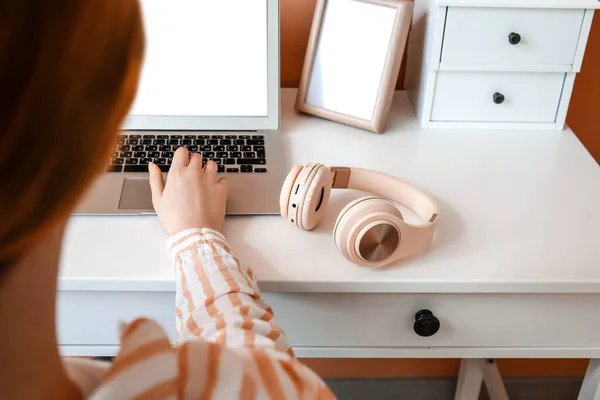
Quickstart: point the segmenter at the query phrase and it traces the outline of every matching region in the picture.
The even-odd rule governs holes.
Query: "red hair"
[[[31,246],[54,223],[68,214],[95,176],[103,170],[116,139],[118,129],[134,97],[143,53],[144,39],[140,9],[137,0],[20,0],[3,2],[0,6],[0,86],[2,94],[0,102],[0,260],[0,268],[9,264]]]

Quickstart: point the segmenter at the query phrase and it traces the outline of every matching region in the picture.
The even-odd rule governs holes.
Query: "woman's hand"
[[[180,147],[175,152],[165,185],[162,174],[158,166],[153,163],[149,164],[150,182],[153,206],[168,233],[172,235],[189,228],[209,228],[221,232],[225,214],[228,185],[227,180],[217,178],[217,165],[212,160],[207,162],[205,168],[202,167],[202,155],[195,153],[190,154],[185,147]]]

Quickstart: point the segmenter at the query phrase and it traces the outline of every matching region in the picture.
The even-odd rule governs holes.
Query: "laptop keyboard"
[[[261,135],[140,135],[128,134],[120,136],[107,168],[107,172],[148,172],[148,162],[154,162],[164,173],[169,171],[175,150],[179,147],[186,147],[191,153],[198,153],[202,155],[204,164],[209,160],[213,160],[217,164],[219,173],[267,173],[266,163],[265,138]]]

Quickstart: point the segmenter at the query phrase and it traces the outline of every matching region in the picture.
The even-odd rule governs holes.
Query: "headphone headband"
[[[393,176],[379,172],[360,168],[348,167],[329,167],[333,174],[333,188],[344,188],[357,190],[367,192],[378,196],[385,197],[407,207],[417,214],[424,221],[426,221],[424,225],[435,225],[439,212],[438,206],[431,196],[418,188],[405,181]]]

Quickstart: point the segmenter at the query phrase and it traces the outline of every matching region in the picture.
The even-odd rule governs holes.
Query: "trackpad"
[[[123,187],[119,204],[119,209],[132,209],[153,211],[150,186],[147,178],[126,178],[124,180]]]

